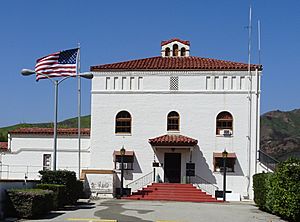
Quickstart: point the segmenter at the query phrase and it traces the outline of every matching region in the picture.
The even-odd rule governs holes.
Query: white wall
[[[134,171],[127,171],[127,182],[134,180],[151,171],[154,152],[147,140],[167,133],[166,127],[167,115],[170,111],[175,110],[180,114],[180,134],[194,138],[198,140],[198,145],[193,152],[193,159],[196,163],[196,173],[222,188],[223,175],[213,171],[213,152],[222,152],[225,147],[228,152],[235,152],[237,156],[236,173],[228,173],[227,188],[244,196],[252,192],[252,188],[247,188],[248,182],[254,172],[256,147],[255,140],[256,133],[255,128],[256,115],[255,108],[255,88],[252,86],[252,118],[251,153],[248,148],[249,120],[248,122],[249,104],[248,94],[249,88],[249,80],[246,71],[240,72],[233,71],[211,72],[179,72],[109,72],[95,73],[92,85],[92,120],[91,143],[92,150],[91,163],[91,168],[108,169],[113,169],[112,155],[114,150],[118,150],[124,145],[127,150],[134,150],[136,157],[136,165]],[[104,87],[105,78],[112,75],[121,77],[128,76],[138,76],[143,77],[143,88],[139,90],[109,90]],[[220,111],[229,111],[234,117],[233,136],[229,138],[220,137],[215,135],[216,117]],[[132,116],[132,134],[124,136],[115,134],[115,117],[118,111],[127,110]],[[179,91],[169,91],[169,78],[174,75],[179,77]],[[185,164],[189,151],[181,150],[182,155],[182,171],[184,171]],[[211,88],[207,88],[207,76],[213,79],[217,78],[219,83],[212,82]],[[163,151],[159,150],[158,156],[163,162]],[[253,77],[252,83],[254,87],[257,80]],[[251,72],[254,77],[256,72]]]
[[[38,171],[43,169],[43,154],[51,154],[52,162],[53,160],[53,140],[52,135],[48,136],[42,135],[33,135],[28,134],[24,135],[10,135],[9,147],[11,148],[11,153],[7,153],[2,156],[2,168],[1,179],[23,179],[27,175],[28,179],[39,179]],[[60,136],[59,134],[57,141],[57,169],[65,169],[74,171],[78,174],[78,140],[76,136]],[[89,167],[90,141],[88,136],[82,136],[81,141],[81,168],[85,169]]]

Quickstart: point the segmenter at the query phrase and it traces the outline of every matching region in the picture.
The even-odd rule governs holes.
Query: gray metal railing
[[[149,173],[128,184],[127,183],[126,188],[131,188],[131,192],[137,191],[138,190],[152,183],[153,181],[153,171]]]
[[[279,161],[262,151],[260,150],[257,152],[259,153],[258,158],[259,161],[267,167],[267,168],[272,170],[273,171],[274,171],[276,167],[279,162]]]
[[[43,166],[30,165],[12,164],[9,165],[0,163],[0,179],[24,179],[25,177],[28,179],[36,180],[40,179],[40,175],[38,172],[41,170],[43,170]],[[79,166],[59,166],[59,168],[57,169],[64,170],[70,170],[75,171],[75,169]],[[83,166],[82,169],[86,169],[88,167]]]
[[[201,177],[197,175],[194,176],[189,178],[189,182],[193,184],[202,190],[209,194],[213,196],[215,196],[215,191],[219,190],[219,188],[215,185]]]

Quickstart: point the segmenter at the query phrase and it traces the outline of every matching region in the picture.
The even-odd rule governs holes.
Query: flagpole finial
[[[80,48],[80,43],[77,43],[78,48]]]

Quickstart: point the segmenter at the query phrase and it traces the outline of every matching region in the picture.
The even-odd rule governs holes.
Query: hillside
[[[20,128],[38,127],[45,128],[53,127],[53,123],[37,123],[33,124],[29,123],[20,123],[22,124],[18,124],[11,126],[0,128],[0,142],[3,141],[7,141],[7,137],[8,131],[9,131]],[[77,128],[77,117],[73,118],[72,118],[59,122],[58,125],[59,128]],[[84,128],[90,128],[90,115],[86,116],[82,116],[81,119],[81,127]]]
[[[268,154],[273,157],[280,160],[284,160],[290,156],[295,156],[300,157],[300,109],[296,109],[294,110],[285,112],[279,111],[273,111],[266,113],[261,116],[261,149]],[[7,131],[23,127],[53,127],[53,123],[46,123],[28,124],[19,124],[12,126],[0,128],[0,141],[7,141]],[[77,128],[77,117],[69,119],[59,122],[58,126],[62,128]],[[81,124],[82,128],[90,128],[90,115],[81,117]]]
[[[296,109],[291,111],[285,112],[279,111],[273,111],[266,113],[261,116],[261,140],[260,142],[262,150],[279,160],[283,160],[290,156],[295,156],[300,157],[300,109]]]

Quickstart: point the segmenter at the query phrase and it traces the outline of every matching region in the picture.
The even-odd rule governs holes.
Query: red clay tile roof
[[[248,64],[244,63],[234,62],[214,59],[197,57],[193,56],[183,57],[164,57],[158,56],[149,58],[133,60],[128,61],[109,64],[97,65],[89,67],[91,71],[119,70],[236,70],[241,70],[245,71],[248,70]],[[262,70],[262,65],[257,65],[251,64],[251,71],[256,69]]]
[[[47,135],[52,135],[53,133],[53,128],[39,128],[35,127],[33,128],[21,128],[14,130],[8,132],[11,134],[37,134],[42,135],[40,134]],[[78,132],[77,128],[58,128],[57,130],[57,134],[60,135],[77,135],[78,133]],[[90,135],[90,129],[88,128],[82,128],[81,131],[81,135]]]
[[[149,143],[152,145],[160,146],[173,145],[178,145],[176,146],[185,145],[195,145],[199,142],[197,140],[186,136],[180,135],[173,135],[167,134],[155,138],[149,139]]]
[[[178,38],[172,38],[174,39],[166,40],[161,42],[161,46],[168,44],[174,41],[176,41],[181,42],[181,43],[186,45],[190,45],[190,41],[182,40]]]
[[[223,158],[222,152],[217,152],[219,153],[215,152],[213,154],[214,159],[215,158]],[[227,158],[237,158],[235,153],[228,153],[228,154]]]
[[[8,142],[0,142],[0,151],[7,151],[8,147]]]
[[[127,156],[134,156],[134,151],[130,151],[126,150],[124,155]],[[115,156],[119,155],[120,157],[121,153],[119,150],[116,150],[113,152],[113,156]]]

